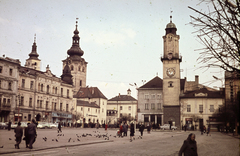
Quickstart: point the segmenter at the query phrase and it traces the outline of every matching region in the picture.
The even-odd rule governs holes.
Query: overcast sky
[[[127,94],[127,89],[131,88],[133,97],[137,98],[135,87],[128,85],[136,83],[138,87],[142,86],[144,81],[148,81],[158,75],[162,79],[163,66],[160,58],[163,53],[163,40],[162,38],[165,34],[165,27],[170,21],[170,15],[172,15],[177,28],[177,34],[180,35],[179,45],[181,54],[183,58],[180,67],[184,71],[180,73],[182,78],[187,77],[187,81],[194,81],[195,75],[199,75],[199,80],[201,84],[211,87],[216,86],[221,87],[221,81],[215,80],[212,76],[223,78],[223,72],[219,69],[205,71],[197,68],[202,65],[196,62],[200,52],[195,50],[203,47],[197,40],[196,35],[192,33],[196,30],[189,24],[191,15],[197,16],[194,12],[187,8],[189,6],[199,9],[206,9],[206,5],[197,5],[198,0],[20,0],[0,0],[0,56],[4,54],[8,57],[20,60],[23,67],[31,50],[34,39],[34,34],[36,34],[37,51],[41,60],[41,71],[45,71],[48,64],[52,73],[59,77],[62,75],[62,60],[66,59],[67,55],[67,50],[71,48],[73,32],[75,29],[76,18],[79,18],[78,23],[78,27],[80,39],[80,46],[84,53],[83,58],[88,62],[87,71],[87,85],[99,88],[105,96],[109,99],[119,94]]]

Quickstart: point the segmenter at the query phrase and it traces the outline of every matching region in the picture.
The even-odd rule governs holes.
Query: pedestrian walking
[[[150,133],[150,129],[151,129],[149,124],[148,122],[147,128],[147,132]]]
[[[58,125],[58,133],[61,132],[62,132],[61,127],[61,122],[59,122]]]
[[[105,124],[105,131],[107,131],[108,126],[109,125]]]
[[[37,135],[36,130],[36,126],[35,121],[33,118],[31,122],[28,126],[28,130],[29,144],[29,148],[32,149],[33,147],[32,146],[33,144],[36,140]]]
[[[187,126],[185,123],[184,128],[184,129],[186,133]]]
[[[123,130],[124,134],[123,136],[127,136],[128,126],[126,122],[125,122],[123,126]]]
[[[30,147],[29,146],[29,140],[28,127],[26,127],[24,131],[24,136],[23,140],[25,140],[26,148]],[[29,125],[31,123],[26,124]]]
[[[12,124],[11,120],[9,120],[8,125],[8,131],[12,130],[11,129],[11,122]]]
[[[144,129],[145,127],[142,122],[141,124],[140,122],[139,129],[141,136],[142,139]]]
[[[210,124],[207,129],[207,135],[208,137],[208,133],[211,137],[210,130]]]
[[[18,126],[16,127],[14,131],[15,133],[16,141],[15,148],[19,149],[19,145],[21,142],[23,134],[23,128],[21,126],[21,122],[18,122]]]
[[[132,142],[133,138],[135,140],[134,136],[135,130],[134,129],[134,125],[135,124],[131,123],[130,128],[130,142]]]
[[[203,130],[204,132],[203,126],[200,127],[201,133],[202,136],[203,134]]]
[[[179,152],[179,156],[182,156],[182,153],[184,153],[184,156],[198,156],[197,151],[197,142],[195,140],[195,134],[191,133],[188,137],[187,140],[185,140]]]
[[[121,122],[119,130],[120,134],[118,135],[122,136],[123,130],[123,126]]]

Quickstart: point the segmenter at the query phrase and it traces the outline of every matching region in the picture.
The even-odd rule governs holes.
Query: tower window
[[[169,86],[167,87],[173,87],[173,82],[171,81],[168,82]]]

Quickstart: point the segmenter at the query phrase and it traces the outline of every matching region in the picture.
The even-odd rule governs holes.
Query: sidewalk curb
[[[52,147],[41,148],[33,149],[27,149],[23,150],[21,149],[17,151],[16,151],[0,152],[0,156],[2,154],[5,154],[18,153],[23,152],[38,151],[52,149],[58,148],[69,147],[77,146],[86,145],[95,144],[102,143],[111,142],[115,142],[112,140],[103,140],[101,141],[96,141],[84,143],[75,144],[67,145],[63,145]]]

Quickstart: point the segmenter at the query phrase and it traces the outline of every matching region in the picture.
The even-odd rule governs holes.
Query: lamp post
[[[18,95],[17,96],[19,101],[18,108],[18,123],[19,121],[19,111],[21,102],[20,99],[21,101],[20,97],[21,98],[20,94]]]
[[[137,94],[137,103],[136,116],[134,124],[135,133],[136,131],[136,122],[138,119],[138,92]],[[138,88],[136,83],[132,84],[129,83],[130,86],[134,86],[136,88],[136,92]]]

